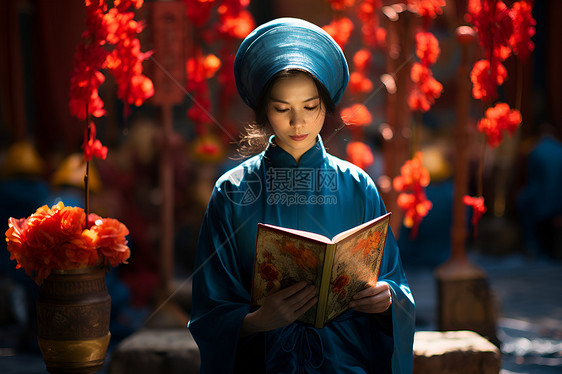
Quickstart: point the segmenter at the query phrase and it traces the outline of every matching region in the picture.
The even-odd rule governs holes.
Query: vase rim
[[[90,273],[97,270],[102,270],[106,267],[103,265],[95,265],[97,266],[92,266],[77,268],[64,270],[62,269],[52,269],[51,272],[53,274],[81,274]]]

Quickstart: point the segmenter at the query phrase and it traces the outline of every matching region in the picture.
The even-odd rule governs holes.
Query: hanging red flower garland
[[[349,85],[349,91],[355,98],[363,97],[373,90],[373,83],[369,77],[369,71],[372,60],[371,50],[375,48],[385,48],[386,30],[379,27],[378,13],[382,6],[382,0],[345,1],[341,0],[328,0],[334,12],[333,21],[323,28],[334,38],[341,48],[345,49],[351,34],[355,29],[352,20],[344,14],[353,7],[361,24],[357,27],[361,32],[363,45],[353,56]],[[444,0],[423,1],[419,0],[407,0],[408,5],[424,18],[423,29],[416,37],[416,53],[421,62],[413,64],[411,76],[415,88],[410,92],[409,103],[411,110],[426,112],[441,94],[442,86],[433,76],[429,67],[436,62],[439,54],[438,40],[428,31],[431,20],[441,13],[445,4]],[[355,103],[341,109],[341,118],[348,124],[354,140],[346,146],[347,159],[360,167],[365,168],[371,165],[374,160],[370,147],[362,142],[365,127],[372,123],[372,115],[364,104]],[[428,184],[418,183],[400,189],[399,206],[406,211],[405,221],[408,227],[413,227],[412,236],[416,235],[418,225],[431,207],[431,203],[427,199],[423,188]],[[408,161],[406,165],[415,164],[421,167],[421,153],[413,159]],[[397,186],[404,175],[396,178]],[[402,170],[411,170],[410,166],[405,165]],[[407,188],[415,187],[411,192],[407,192]],[[410,177],[418,176],[415,172]],[[424,169],[428,177],[429,173]]]
[[[485,58],[475,63],[470,76],[473,86],[472,93],[474,98],[478,99],[488,106],[485,112],[485,116],[479,121],[477,127],[478,131],[485,135],[480,163],[478,179],[478,192],[477,197],[465,196],[464,203],[472,208],[473,212],[472,222],[475,232],[479,220],[486,211],[482,189],[483,162],[485,158],[486,144],[493,148],[497,147],[502,143],[504,130],[512,135],[521,124],[522,118],[519,110],[510,108],[507,103],[497,103],[494,107],[490,104],[498,98],[497,88],[507,79],[508,75],[503,63],[512,53],[518,55],[519,59],[523,61],[527,59],[534,47],[531,38],[535,32],[534,27],[536,23],[531,14],[532,6],[529,1],[523,1],[515,2],[510,9],[501,0],[468,0],[466,19],[472,23],[478,35],[480,44],[483,49]]]
[[[344,51],[351,36],[356,29],[360,30],[362,38],[362,46],[354,53],[352,61],[352,69],[349,82],[349,91],[355,100],[364,97],[373,90],[373,83],[369,77],[372,60],[372,49],[384,47],[386,35],[386,31],[378,25],[378,12],[382,6],[382,0],[364,0],[360,1],[346,0],[328,0],[334,13],[332,22],[322,28],[330,34]],[[341,109],[341,116],[344,121],[351,131],[354,141],[348,144],[346,148],[346,159],[365,170],[375,161],[370,147],[363,142],[364,136],[364,127],[370,125],[372,121],[372,115],[364,104],[355,103]],[[345,14],[349,11],[354,11],[360,23],[356,28],[350,17]]]
[[[125,104],[125,114],[129,115],[129,105],[141,106],[154,92],[152,81],[143,74],[142,62],[150,56],[151,52],[141,53],[138,35],[144,28],[144,24],[134,20],[134,12],[130,8],[139,9],[143,4],[143,0],[117,0],[113,1],[114,8],[108,9],[107,0],[85,0],[87,14],[86,23],[87,28],[82,34],[81,40],[74,56],[74,67],[71,77],[69,106],[71,114],[82,120],[87,120],[84,148],[84,153],[86,160],[90,161],[92,157],[106,158],[107,150],[96,137],[96,129],[94,123],[89,120],[90,115],[98,118],[105,115],[104,103],[99,96],[99,86],[104,82],[105,78],[101,70],[106,69],[114,76],[117,86],[117,95]]]
[[[413,63],[410,73],[410,77],[413,85],[408,97],[409,109],[420,114],[428,111],[434,103],[436,99],[440,97],[443,87],[441,83],[434,78],[430,68],[438,59],[440,52],[438,39],[429,31],[431,21],[442,13],[442,9],[446,4],[444,0],[423,1],[419,0],[408,0],[408,4],[412,10],[418,13],[422,18],[422,29],[416,33],[416,55],[420,61]],[[411,229],[410,238],[414,239],[417,235],[419,225],[432,207],[432,203],[426,198],[425,189],[429,183],[429,172],[422,165],[422,153],[417,151],[419,146],[414,138],[414,156],[402,166],[400,176],[394,178],[393,187],[399,194],[397,200],[398,206],[405,212],[404,225]],[[421,127],[421,115],[419,115],[415,127]],[[405,179],[410,180],[410,183],[404,184]],[[413,133],[419,133],[419,129],[415,129]]]
[[[399,194],[397,200],[398,205],[405,213],[403,225],[411,229],[410,238],[412,239],[417,236],[419,225],[432,207],[432,203],[427,198],[425,192],[425,187],[429,186],[430,176],[428,170],[422,165],[422,152],[417,152],[412,159],[409,160],[400,168],[401,174],[393,179],[393,187]]]
[[[186,64],[187,80],[187,89],[193,98],[193,104],[187,113],[194,125],[195,132],[198,136],[195,149],[196,154],[206,159],[213,159],[221,153],[220,142],[213,137],[209,127],[215,121],[211,114],[213,111],[209,86],[209,81],[216,77],[220,86],[218,103],[222,113],[227,114],[236,91],[233,67],[234,63],[236,42],[245,37],[254,29],[255,25],[253,18],[248,10],[249,0],[184,0],[187,7],[187,17],[195,27],[195,44]],[[227,142],[233,140],[230,133],[229,116],[225,115],[219,120],[223,126],[222,130],[228,132],[221,134]],[[216,41],[221,41],[222,45],[218,51],[218,56],[205,50],[207,46],[212,44],[216,45]],[[210,23],[214,15],[216,11],[216,21]]]

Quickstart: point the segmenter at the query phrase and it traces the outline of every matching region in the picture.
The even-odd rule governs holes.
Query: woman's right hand
[[[240,336],[246,336],[255,333],[273,330],[287,325],[293,322],[309,309],[317,302],[316,291],[314,285],[308,285],[303,281],[288,287],[266,297],[261,307],[255,311],[247,314],[243,321]]]

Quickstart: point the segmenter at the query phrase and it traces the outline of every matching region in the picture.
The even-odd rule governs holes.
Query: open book
[[[318,302],[300,317],[299,321],[308,323],[320,328],[347,310],[352,297],[367,286],[376,284],[387,235],[391,212],[382,216],[343,232],[330,239],[318,234],[265,224],[258,224],[252,293],[252,308],[260,307],[266,296],[300,281],[305,281],[316,286]]]

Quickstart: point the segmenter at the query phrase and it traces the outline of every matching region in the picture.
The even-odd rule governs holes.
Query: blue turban
[[[329,93],[335,106],[340,100],[349,81],[349,71],[345,57],[341,49],[329,34],[319,27],[304,20],[292,18],[279,18],[259,26],[243,40],[236,55],[234,67],[236,84],[241,97],[251,108],[255,109],[259,101],[259,96],[266,85],[273,76],[281,71],[291,69],[303,70],[312,74],[322,83]]]

